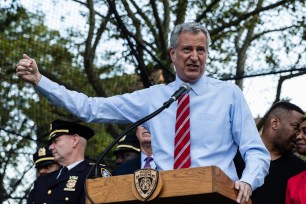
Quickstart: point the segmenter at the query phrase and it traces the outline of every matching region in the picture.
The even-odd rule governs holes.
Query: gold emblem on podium
[[[157,186],[159,178],[159,173],[157,170],[151,169],[141,169],[134,172],[134,181],[135,187],[138,193],[142,199],[140,200],[147,201],[154,192]]]

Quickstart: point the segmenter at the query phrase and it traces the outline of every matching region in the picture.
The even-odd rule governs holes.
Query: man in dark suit
[[[84,160],[84,156],[87,142],[94,134],[93,130],[86,126],[76,123],[59,120],[56,120],[51,123],[51,132],[48,141],[50,144],[49,148],[52,152],[54,159],[64,167],[59,170],[42,176],[35,181],[33,190],[31,192],[26,203],[62,203],[66,202],[73,203],[85,203],[84,183],[87,175],[91,168],[91,165]],[[103,167],[100,172],[103,175],[111,175],[109,171]]]
[[[142,126],[138,126],[137,128],[136,135],[140,144],[141,157],[137,158],[127,161],[114,169],[113,174],[114,175],[119,175],[132,174],[137,170],[143,168],[149,168],[156,169],[156,165],[154,162],[152,153],[151,142],[151,135],[149,131],[144,127]]]

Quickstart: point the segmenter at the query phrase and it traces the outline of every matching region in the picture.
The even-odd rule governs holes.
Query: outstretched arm
[[[17,76],[25,81],[30,83],[35,86],[38,84],[42,76],[39,71],[35,60],[30,58],[30,57],[25,54],[23,54],[23,57],[19,62],[16,67],[16,72]]]

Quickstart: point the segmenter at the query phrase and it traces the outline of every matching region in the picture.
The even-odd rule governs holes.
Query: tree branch
[[[273,103],[272,104],[276,103],[276,102],[280,101],[280,97],[282,88],[282,85],[285,80],[300,76],[306,74],[306,69],[305,71],[301,71],[297,73],[293,74],[291,74],[284,76],[280,76],[279,80],[278,81],[276,93],[275,99]],[[260,130],[263,126],[266,119],[266,114],[257,124],[257,129]]]
[[[95,52],[98,45],[100,41],[102,35],[106,29],[106,26],[109,21],[111,14],[110,10],[109,10],[106,17],[105,16],[105,20],[101,20],[100,27],[99,26],[98,30],[96,34],[96,37],[94,41],[93,48],[92,47],[93,52]]]
[[[219,0],[215,0],[211,2],[202,13],[201,15],[197,17],[195,21],[198,22],[199,22],[205,18],[207,14],[207,13],[212,12],[213,7],[221,1]]]
[[[141,17],[144,21],[146,25],[150,30],[152,34],[154,37],[154,39],[157,39],[158,34],[157,33],[155,27],[152,23],[152,22],[145,13],[142,12],[141,7],[140,9],[138,5],[134,0],[130,0],[130,1],[135,8],[136,8],[137,14],[141,16]],[[132,13],[128,15],[130,16],[128,17],[134,16],[134,14]],[[125,7],[127,10],[126,6]],[[125,2],[124,0],[123,2]],[[157,43],[159,43],[158,41]]]
[[[218,33],[223,31],[226,28],[239,25],[240,23],[241,22],[255,15],[257,15],[262,12],[267,11],[269,10],[277,7],[287,3],[290,2],[287,0],[283,0],[265,7],[257,8],[254,10],[248,13],[242,15],[236,20],[228,22],[230,23],[225,23],[221,26],[217,28],[210,31],[210,33],[212,36]]]
[[[111,0],[107,0],[110,8],[114,15],[120,29],[121,29],[123,36],[127,41],[128,45],[130,48],[131,52],[136,59],[137,62],[140,70],[141,70],[140,76],[144,85],[144,87],[148,87],[152,85],[150,80],[146,71],[144,62],[140,58],[138,54],[135,50],[134,45],[131,41],[129,35],[129,33],[127,29],[121,19],[117,11],[115,6]]]
[[[165,41],[163,33],[164,33],[163,28],[160,17],[159,17],[157,9],[156,2],[155,0],[150,0],[150,3],[153,11],[153,15],[155,19],[156,23],[157,30],[159,31],[158,34],[158,38],[159,36],[158,40],[156,40],[160,45],[160,47],[158,47],[162,50],[165,49]]]
[[[253,36],[252,41],[259,38],[264,35],[270,33],[281,31],[283,31],[297,26],[291,25],[293,26],[289,26],[277,29],[267,30],[263,32],[256,34]]]
[[[183,23],[185,20],[185,16],[187,8],[188,2],[189,1],[183,0],[178,0],[176,11],[174,13],[176,14],[176,18],[174,24],[175,25],[177,25]]]

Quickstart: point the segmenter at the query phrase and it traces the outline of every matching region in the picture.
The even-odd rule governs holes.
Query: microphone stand
[[[94,203],[88,194],[86,187],[86,181],[93,170],[94,168],[95,170],[94,178],[97,178],[98,170],[98,165],[109,151],[113,148],[114,145],[118,143],[118,142],[122,137],[128,133],[133,129],[143,123],[149,120],[157,115],[165,109],[169,107],[173,102],[177,100],[177,98],[175,97],[171,97],[170,99],[163,104],[164,105],[152,113],[137,121],[124,130],[107,148],[103,151],[96,163],[90,170],[86,176],[85,178],[84,187],[84,191],[86,196],[90,201],[92,204]]]

